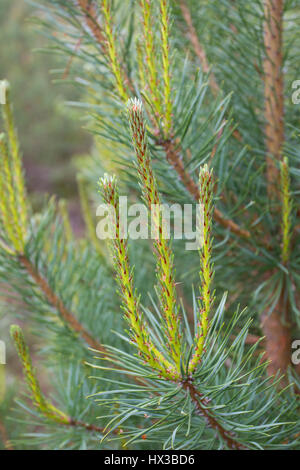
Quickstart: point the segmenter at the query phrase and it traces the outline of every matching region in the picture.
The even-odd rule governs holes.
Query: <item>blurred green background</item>
[[[1,50],[0,71],[0,79],[6,78],[11,82],[16,121],[23,153],[26,172],[26,179],[33,201],[38,201],[41,191],[72,199],[76,195],[75,171],[71,164],[71,156],[87,152],[90,145],[90,137],[87,132],[83,130],[79,115],[72,116],[73,111],[65,105],[65,100],[76,100],[78,96],[78,91],[70,86],[53,84],[51,80],[51,69],[68,67],[65,61],[60,63],[57,56],[35,52],[36,48],[41,48],[46,42],[38,31],[31,19],[36,11],[24,0],[0,0],[0,46]]]

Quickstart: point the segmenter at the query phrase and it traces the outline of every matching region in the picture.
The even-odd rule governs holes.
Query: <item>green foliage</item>
[[[296,26],[300,15],[296,0],[285,2],[282,70],[286,70],[285,137],[279,155],[269,155],[266,106],[272,95],[266,97],[266,48],[263,29],[270,26],[261,0],[250,2],[221,0],[198,2],[193,0],[176,2],[90,1],[43,0],[36,14],[45,36],[51,41],[51,49],[63,58],[62,68],[56,72],[60,79],[68,66],[69,81],[82,87],[82,101],[68,103],[86,112],[88,125],[96,139],[92,156],[80,159],[79,191],[88,235],[80,241],[72,235],[63,202],[48,201],[38,214],[28,207],[29,221],[20,223],[21,238],[6,221],[1,225],[0,284],[21,307],[17,309],[19,318],[26,320],[41,342],[39,363],[44,362],[53,381],[48,394],[37,388],[47,405],[34,407],[23,399],[12,417],[28,429],[27,436],[15,440],[16,445],[56,449],[60,448],[271,449],[299,448],[299,395],[295,394],[298,379],[294,370],[284,370],[269,378],[263,341],[249,344],[251,334],[261,337],[261,314],[268,318],[275,312],[283,322],[289,323],[291,336],[297,337],[299,322],[300,259],[298,218],[299,194],[299,133],[296,108],[289,96],[291,80],[299,74],[299,63],[294,60],[299,38]],[[100,202],[96,192],[100,176],[102,197],[118,210],[118,192],[128,194],[131,200],[138,201],[141,195],[148,207],[156,202],[202,203],[204,207],[204,245],[200,258],[184,249],[184,241],[174,240],[170,245],[160,234],[154,242],[154,262],[147,242],[126,243],[119,234],[111,243],[112,265],[107,244],[94,238],[91,201]],[[18,215],[23,184],[15,170],[16,161],[12,144],[13,135],[7,126],[8,145],[2,146],[1,182],[8,188],[1,196],[1,214],[8,214],[9,206]],[[28,349],[22,356],[32,396],[33,377]],[[277,178],[272,198],[266,168],[271,166]],[[122,322],[113,273],[117,279],[126,325]],[[48,413],[50,404],[65,418],[63,424]],[[102,176],[107,172],[117,173],[120,187],[115,177]],[[159,230],[163,224],[158,214],[156,224]],[[249,312],[236,304],[249,305]],[[43,432],[33,431],[38,424]]]
[[[244,347],[250,321],[245,312],[236,312],[231,315],[232,322],[226,325],[224,319],[224,305],[227,297],[225,295],[216,311],[206,344],[208,354],[204,354],[199,368],[192,382],[173,384],[154,376],[138,359],[119,350],[109,347],[109,361],[115,363],[115,368],[105,367],[94,363],[94,370],[114,370],[147,381],[147,387],[143,384],[128,387],[128,382],[120,379],[116,382],[116,388],[111,390],[110,397],[102,390],[94,395],[103,409],[102,414],[110,417],[104,437],[111,443],[120,437],[114,437],[110,434],[120,425],[125,428],[122,437],[128,446],[141,443],[146,435],[148,445],[160,449],[163,442],[163,449],[264,449],[297,448],[300,444],[294,437],[298,425],[292,423],[296,418],[293,399],[286,391],[278,395],[267,377],[263,380],[265,365],[261,363],[261,355],[254,360],[256,346],[246,353]],[[234,343],[230,338],[231,332],[242,317],[244,325]],[[134,418],[140,418],[142,423],[141,428],[130,422]],[[118,415],[114,416],[113,409],[118,404]],[[149,315],[149,320],[153,325],[153,317]],[[229,359],[229,364],[224,368],[225,361]],[[192,334],[187,330],[187,338]]]

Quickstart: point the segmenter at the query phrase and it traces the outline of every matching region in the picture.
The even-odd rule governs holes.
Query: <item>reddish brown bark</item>
[[[85,15],[85,20],[87,25],[92,32],[94,37],[97,41],[104,53],[106,50],[106,43],[104,34],[101,27],[98,22],[97,17],[97,13],[96,8],[94,3],[89,0],[78,0],[78,3]]]
[[[264,64],[264,88],[265,108],[264,112],[265,124],[266,159],[267,167],[267,187],[269,198],[274,201],[278,196],[279,178],[279,170],[276,161],[281,160],[284,140],[284,101],[283,94],[284,90],[283,69],[282,35],[283,19],[283,8],[284,0],[265,0],[264,5],[264,13],[265,17],[264,32],[265,57]],[[276,374],[279,370],[283,373],[285,373],[290,362],[291,350],[291,335],[288,316],[288,306],[283,304],[284,286],[281,295],[277,305],[271,315],[265,314],[262,320],[262,327],[266,340],[266,350],[268,358],[272,361],[268,368],[269,374]]]
[[[280,310],[280,305],[278,305],[276,310],[270,315],[264,315],[262,319],[262,327],[264,334],[266,337],[266,351],[267,359],[271,361],[268,367],[268,372],[270,375],[274,375],[279,371],[284,374],[291,363],[291,334],[289,325],[284,325],[282,319],[282,313]]]
[[[265,16],[264,35],[265,54],[264,67],[264,86],[265,108],[264,114],[265,120],[265,133],[267,156],[267,171],[268,191],[270,198],[274,199],[277,192],[277,187],[279,176],[276,161],[281,159],[282,148],[284,140],[284,104],[283,91],[284,87],[283,72],[282,33],[283,11],[283,0],[265,0],[264,9]]]

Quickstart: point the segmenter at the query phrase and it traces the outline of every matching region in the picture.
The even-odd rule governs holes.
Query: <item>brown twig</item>
[[[78,0],[78,3],[82,10],[85,18],[86,25],[88,26],[97,42],[103,54],[107,56],[107,44],[106,40],[105,35],[100,24],[99,25],[97,14],[97,10],[94,1],[88,0]],[[135,94],[135,89],[133,84],[123,64],[122,70],[124,81],[128,87],[131,93]]]
[[[64,80],[68,78],[73,60],[74,59],[74,55],[71,55],[66,65],[62,78]],[[81,45],[82,39],[82,37],[80,37],[76,43],[75,45],[74,52],[75,53],[78,51]]]
[[[193,197],[197,200],[199,199],[199,191],[197,186],[191,177],[185,170],[179,155],[172,141],[167,141],[163,143],[167,159],[177,172],[182,182]],[[92,2],[85,0],[78,0],[79,4],[86,15],[86,22],[93,33],[103,51],[105,52],[103,40],[103,32],[98,22],[95,7]],[[191,36],[198,52],[203,61],[203,69],[205,72],[209,72],[209,67],[205,53],[200,44],[197,37],[196,32],[193,26],[190,13],[183,0],[181,2],[181,7],[188,25],[191,25]],[[244,238],[250,238],[250,232],[241,228],[233,221],[224,217],[220,210],[215,209],[215,218],[220,224],[229,229],[234,233]],[[214,90],[218,92],[219,88],[212,73],[210,76],[213,81],[212,85]],[[128,78],[126,80],[129,85],[130,90],[134,92],[134,87]],[[213,151],[215,154],[216,146]]]
[[[103,433],[104,428],[96,426],[97,425],[87,423],[70,418],[70,421],[67,425],[75,427],[81,427],[87,430],[95,432]]]
[[[61,317],[70,328],[81,336],[90,347],[98,351],[105,353],[105,348],[95,339],[92,336],[80,323],[76,318],[65,306],[61,299],[53,292],[45,278],[39,273],[28,258],[24,255],[19,255],[19,260],[21,264],[26,270],[28,273],[34,280],[44,294],[49,303],[56,308],[59,313]]]
[[[211,89],[214,96],[217,96],[220,91],[220,88],[218,84],[215,76],[210,67],[205,51],[203,47],[200,43],[196,30],[193,24],[191,13],[185,1],[184,0],[180,0],[180,6],[182,13],[184,19],[187,25],[189,38],[194,50],[194,51],[200,62],[204,73],[209,74],[209,84]],[[242,137],[238,130],[234,128],[233,135],[237,140],[241,141]]]
[[[105,428],[97,426],[96,425],[87,423],[82,421],[69,418],[69,423],[64,424],[67,426],[78,427],[79,427],[83,428],[89,431],[99,433],[104,434],[105,430]],[[115,434],[119,434],[120,432],[120,430],[116,428],[112,432]]]
[[[204,397],[197,391],[192,383],[187,381],[183,384],[183,388],[188,392],[195,407],[196,412],[201,416],[204,417],[209,427],[217,432],[221,438],[225,441],[229,449],[234,450],[245,450],[246,447],[234,439],[233,433],[223,428],[223,427],[217,420],[211,411],[206,408],[206,401]]]
[[[185,169],[178,150],[172,140],[163,141],[162,145],[165,151],[168,162],[173,166],[183,184],[197,202],[199,199],[199,191],[198,186],[194,181],[190,175]],[[189,36],[196,54],[201,62],[204,73],[208,73],[210,70],[206,54],[198,39],[197,34],[192,21],[191,13],[184,0],[180,0],[180,7],[189,30]],[[225,217],[219,209],[215,208],[214,213],[215,220],[223,226],[242,238],[250,238],[251,236],[249,231],[241,228],[233,221]],[[219,87],[216,81],[214,74],[211,72],[209,77],[211,89],[215,95],[219,92]],[[213,158],[217,149],[218,141],[213,148],[211,158]],[[235,129],[234,136],[240,140],[241,136]],[[222,128],[217,138],[220,139],[223,130]]]
[[[188,28],[188,35],[196,55],[201,63],[204,73],[209,73],[210,71],[209,80],[210,86],[214,95],[217,95],[219,92],[219,87],[216,80],[214,73],[210,69],[206,54],[204,49],[200,43],[192,20],[191,13],[189,9],[184,0],[180,0],[180,6],[182,14]]]
[[[81,336],[82,339],[94,350],[100,352],[105,355],[107,354],[106,348],[87,331],[76,318],[73,313],[68,310],[60,298],[54,293],[46,280],[36,269],[25,255],[19,255],[19,261],[36,283],[44,294],[49,303],[57,309],[61,317],[70,328]],[[147,382],[143,379],[135,377],[133,381],[147,386]],[[125,375],[126,371],[124,371]]]
[[[106,43],[105,36],[101,27],[98,22],[96,8],[93,1],[89,0],[78,0],[78,3],[84,13],[86,25],[87,25],[93,34],[94,37],[97,41],[103,53],[106,53]]]
[[[190,194],[191,194],[196,201],[199,201],[199,190],[198,186],[189,173],[185,170],[184,165],[180,157],[180,154],[173,141],[169,140],[163,142],[162,145],[165,151],[167,160],[172,166],[177,173],[181,181]],[[230,230],[237,235],[243,238],[250,238],[251,236],[249,231],[238,226],[235,222],[230,219],[226,218],[219,209],[215,208],[214,213],[215,220],[219,223],[224,227]]]

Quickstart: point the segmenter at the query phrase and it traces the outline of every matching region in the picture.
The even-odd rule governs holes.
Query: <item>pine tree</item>
[[[95,148],[89,157],[78,159],[78,185],[87,235],[78,241],[73,235],[65,202],[50,199],[40,213],[33,213],[27,193],[8,82],[2,82],[6,103],[2,106],[4,131],[0,138],[1,287],[7,299],[5,309],[24,322],[37,337],[39,351],[36,370],[33,366],[30,349],[20,326],[11,326],[11,336],[23,366],[27,392],[11,413],[2,405],[2,415],[10,416],[19,431],[10,438],[8,420],[3,423],[6,446],[59,449],[299,449],[299,368],[292,363],[292,340],[299,338],[300,255],[299,250],[299,109],[292,99],[295,81],[300,75],[297,53],[300,43],[299,33],[300,9],[298,0],[203,0],[153,1],[65,0],[43,0],[37,18],[54,51],[65,56],[66,69],[56,71],[58,77],[82,89],[82,103],[69,103],[83,110],[88,128],[95,136]],[[151,241],[124,239],[120,229],[120,193],[149,207],[162,203],[200,204],[203,209],[203,242],[198,254],[184,249],[184,241],[164,238],[164,220],[158,210],[153,217],[157,236]],[[113,206],[116,216],[112,223],[115,237],[110,240],[97,239],[95,209],[101,201]],[[46,368],[52,384],[45,391],[39,379],[42,365]]]

